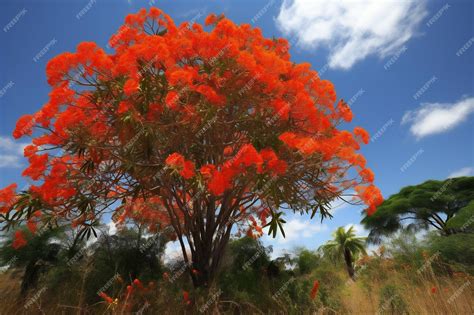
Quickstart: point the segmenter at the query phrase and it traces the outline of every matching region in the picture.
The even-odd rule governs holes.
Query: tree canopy
[[[381,204],[374,215],[365,217],[362,222],[368,230],[370,229],[369,239],[375,242],[379,241],[381,236],[388,235],[404,227],[415,229],[415,230],[433,228],[445,235],[449,235],[453,233],[467,231],[473,228],[467,223],[472,216],[474,208],[472,202],[474,199],[474,177],[460,177],[458,178],[450,178],[444,181],[432,180],[427,181],[419,185],[409,186],[402,188],[399,193],[392,195]]]
[[[32,144],[24,149],[30,164],[22,174],[37,182],[25,191],[17,193],[15,183],[0,191],[0,219],[8,225],[27,221],[31,225],[65,219],[89,236],[102,215],[113,212],[118,224],[130,218],[147,225],[151,233],[170,226],[180,245],[186,262],[191,261],[196,272],[190,274],[196,285],[206,284],[212,277],[233,229],[255,237],[260,236],[265,224],[283,229],[281,211],[327,215],[330,201],[344,197],[347,191],[357,191],[356,201],[365,203],[370,214],[383,201],[379,189],[373,185],[374,176],[359,151],[361,143],[368,143],[369,134],[358,126],[351,132],[338,127],[341,123],[352,121],[351,109],[342,99],[338,101],[332,83],[319,77],[307,63],[297,64],[290,60],[288,41],[263,37],[260,30],[247,24],[237,25],[223,16],[208,15],[205,25],[184,23],[177,27],[170,17],[154,7],[128,16],[109,44],[116,52],[109,54],[92,42],[79,43],[76,52],[63,52],[48,63],[46,73],[51,89],[49,100],[36,114],[21,116],[13,134],[15,138],[32,135]]]

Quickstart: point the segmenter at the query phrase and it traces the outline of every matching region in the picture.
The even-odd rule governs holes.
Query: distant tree
[[[428,242],[431,253],[438,253],[449,263],[458,267],[462,264],[466,270],[473,274],[474,274],[474,234],[472,233],[467,234],[463,233],[460,233],[447,236],[434,235],[430,235]]]
[[[298,252],[296,257],[295,258],[295,262],[297,267],[300,274],[305,274],[309,273],[318,266],[320,261],[320,257],[315,253],[311,251],[306,249],[303,249]]]
[[[63,233],[61,229],[56,228],[54,229],[46,229],[40,233],[33,235],[28,230],[17,230],[4,242],[0,248],[0,264],[8,268],[15,267],[24,269],[21,281],[21,285],[20,296],[25,297],[29,290],[36,287],[40,276],[50,265],[56,263],[61,247],[60,243],[53,240],[61,238]]]
[[[378,256],[383,259],[386,251],[387,256],[391,258],[399,265],[408,265],[415,266],[418,268],[420,268],[424,262],[423,255],[424,250],[426,250],[426,245],[424,239],[423,241],[416,235],[414,231],[403,230],[395,234],[384,242],[383,251],[379,251],[382,255]]]
[[[461,233],[474,233],[474,199],[465,207],[460,209],[455,216],[450,219],[446,222],[446,226],[448,230],[452,230]]]
[[[354,280],[354,262],[359,253],[366,254],[365,245],[366,241],[366,237],[356,237],[353,225],[350,228],[346,230],[343,227],[339,227],[333,234],[334,239],[329,241],[325,244],[320,247],[323,253],[333,259],[339,259],[343,258],[349,275]]]
[[[160,233],[146,236],[144,234],[145,228],[141,225],[137,224],[134,226],[128,226],[118,230],[116,234],[102,233],[97,242],[93,245],[94,255],[92,262],[95,265],[100,266],[102,272],[107,269],[111,272],[119,273],[125,278],[131,281],[136,278],[145,276],[147,277],[158,278],[162,271],[161,259],[164,253],[165,247],[167,241],[163,234]]]
[[[257,301],[260,297],[262,285],[268,280],[268,268],[271,262],[269,255],[271,249],[268,247],[264,247],[260,240],[248,237],[244,237],[239,239],[231,240],[225,254],[225,262],[222,267],[219,278],[221,286],[225,292],[233,292],[245,294],[248,298]]]
[[[376,243],[381,241],[381,236],[387,236],[405,227],[404,221],[408,223],[406,227],[415,230],[433,228],[441,232],[442,235],[450,235],[454,233],[462,232],[462,227],[469,219],[469,213],[473,213],[474,210],[471,205],[469,209],[463,210],[474,198],[474,177],[461,177],[457,178],[451,178],[443,181],[431,180],[425,182],[419,185],[403,187],[400,192],[391,196],[380,205],[374,215],[365,217],[362,222],[367,229],[370,229],[369,240]],[[457,219],[455,218],[462,213],[462,216]],[[465,230],[468,230],[468,225]]]
[[[260,271],[265,269],[268,265],[270,261],[269,255],[272,249],[266,247],[258,240],[254,239],[250,237],[244,237],[239,239],[233,240],[229,245],[229,253],[232,257],[232,263],[235,270],[242,270],[250,269]]]

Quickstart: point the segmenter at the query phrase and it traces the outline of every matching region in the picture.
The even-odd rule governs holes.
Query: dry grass
[[[343,293],[342,303],[349,314],[391,314],[390,309],[390,299],[385,299],[385,303],[382,303],[380,293],[383,287],[388,283],[399,289],[399,295],[406,306],[406,310],[408,314],[424,314],[429,315],[440,314],[474,314],[474,278],[467,275],[451,278],[444,277],[440,278],[432,276],[427,277],[416,274],[410,273],[391,271],[388,280],[382,281],[375,279],[367,285],[359,281],[351,284],[346,287]],[[394,312],[395,315],[401,312]],[[413,279],[417,277],[420,279]]]
[[[316,314],[400,314],[400,311],[390,312],[389,300],[385,309],[381,309],[381,294],[383,287],[389,284],[397,288],[400,296],[404,302],[408,314],[474,314],[474,277],[466,275],[458,275],[454,277],[436,277],[431,274],[420,275],[410,271],[401,272],[380,267],[380,273],[385,273],[385,277],[371,277],[371,279],[361,279],[343,286],[341,294],[342,309],[336,312],[327,308],[318,310]],[[111,308],[106,309],[105,303],[85,308],[80,308],[75,305],[60,304],[61,297],[52,297],[46,293],[28,308],[24,308],[25,302],[18,299],[20,271],[9,271],[0,275],[0,315],[27,314],[125,314],[121,308],[117,307],[113,312]],[[146,309],[142,314],[199,314],[199,310],[179,305],[172,306],[173,302],[164,300],[157,295],[157,301],[151,301],[153,305],[147,313]],[[270,312],[260,309],[256,306],[236,305],[233,310],[240,309],[242,314],[267,314]],[[229,306],[230,301],[221,301],[221,306]],[[281,314],[286,314],[285,306],[281,306]],[[210,307],[214,314],[219,314],[215,307]],[[436,287],[436,293],[431,289]],[[77,292],[78,297],[81,292]]]

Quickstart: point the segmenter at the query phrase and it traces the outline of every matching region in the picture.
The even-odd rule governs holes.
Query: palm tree
[[[46,228],[35,235],[31,234],[28,230],[23,228],[19,230],[27,237],[27,244],[21,248],[15,249],[12,245],[14,233],[10,234],[7,240],[0,245],[0,266],[7,264],[10,267],[24,268],[20,290],[20,296],[24,298],[30,289],[34,289],[37,285],[41,274],[58,261],[61,248],[60,243],[53,241],[56,239],[61,239],[64,235],[63,229],[59,228]]]
[[[346,265],[347,271],[350,277],[354,280],[354,264],[355,258],[359,253],[366,254],[365,247],[367,237],[356,237],[353,225],[346,231],[343,227],[339,227],[333,234],[334,239],[329,241],[325,244],[320,247],[320,248],[326,256],[328,256],[335,260],[343,257]]]

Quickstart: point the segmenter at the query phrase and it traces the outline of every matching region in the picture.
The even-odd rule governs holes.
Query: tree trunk
[[[190,271],[193,282],[195,288],[201,287],[210,288],[215,278],[216,274],[220,265],[220,262],[224,254],[224,251],[229,240],[231,229],[231,225],[226,232],[220,238],[212,236],[210,240],[204,239],[195,239],[194,242],[195,248],[192,254],[192,261]]]
[[[192,279],[194,287],[211,287],[212,283],[215,278],[218,269],[226,246],[228,244],[232,228],[235,222],[236,217],[235,215],[239,210],[240,199],[245,190],[243,189],[235,194],[230,191],[226,192],[218,204],[215,197],[203,198],[198,194],[194,194],[191,200],[191,206],[187,205],[190,201],[184,200],[172,190],[168,192],[168,196],[173,197],[163,203],[169,215],[172,227],[178,238],[185,263]],[[188,250],[190,250],[190,256]]]
[[[21,289],[20,293],[21,297],[26,297],[28,290],[35,287],[37,283],[39,276],[41,265],[37,264],[37,260],[33,260],[28,263],[28,264],[25,269],[21,284]]]
[[[355,274],[353,265],[352,260],[352,255],[349,249],[346,248],[344,251],[344,257],[346,265],[347,270],[350,277],[350,278],[354,280],[354,274]]]

